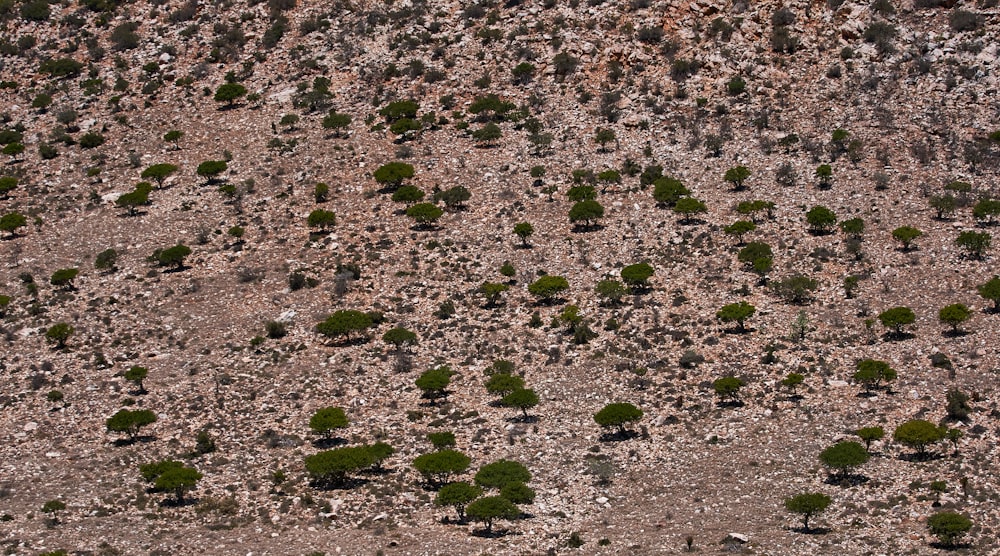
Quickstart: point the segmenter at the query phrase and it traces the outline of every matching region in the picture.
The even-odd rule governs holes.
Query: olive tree
[[[991,244],[991,234],[984,232],[962,231],[955,240],[955,244],[966,250],[969,257],[974,259],[981,260]]]
[[[459,523],[465,523],[465,509],[468,504],[479,497],[483,492],[481,488],[464,481],[458,481],[447,484],[438,491],[434,501],[435,505],[442,506],[452,506],[456,511]]]
[[[716,316],[724,323],[729,323],[736,322],[739,332],[746,332],[745,321],[751,317],[756,312],[756,308],[744,300],[739,302],[725,305],[717,311]]]
[[[528,286],[529,293],[538,298],[540,303],[550,303],[554,300],[563,292],[570,288],[568,282],[563,276],[544,275],[540,277]]]
[[[901,306],[891,308],[884,311],[877,316],[879,320],[885,328],[891,329],[891,332],[896,338],[904,336],[903,327],[914,323],[916,319],[914,312],[910,308]]]
[[[323,436],[326,439],[330,439],[334,431],[348,427],[349,422],[343,408],[330,406],[317,410],[311,417],[309,421],[309,426],[312,431]]]
[[[723,403],[727,402],[737,404],[739,403],[739,392],[744,385],[744,381],[734,376],[726,376],[715,380],[712,384],[713,390]]]
[[[806,214],[806,219],[811,231],[816,234],[826,234],[837,222],[837,217],[833,211],[823,206],[818,205],[811,208]]]
[[[850,475],[853,470],[867,462],[870,458],[870,454],[860,443],[852,441],[841,441],[825,449],[820,453],[819,458],[823,464],[830,468],[836,478],[840,480],[845,479]]]
[[[137,393],[141,395],[148,393],[144,386],[144,381],[148,375],[148,368],[137,365],[132,366],[123,373],[123,378],[136,384],[137,389]]]
[[[534,234],[534,229],[531,223],[525,222],[520,222],[515,225],[512,232],[521,239],[522,247],[529,248],[528,238]]]
[[[602,205],[595,200],[584,200],[574,204],[571,208],[568,215],[570,222],[577,225],[581,225],[583,230],[588,230],[597,224],[597,221],[604,216],[604,209]]]
[[[750,170],[744,166],[741,165],[727,169],[724,175],[724,180],[732,185],[734,190],[743,190],[745,180],[748,179],[751,174]]]
[[[809,522],[810,518],[819,513],[823,512],[831,503],[831,498],[825,494],[806,492],[786,499],[784,502],[785,508],[792,513],[801,514],[803,521],[803,528],[806,533],[810,532]]]
[[[466,513],[471,519],[484,523],[486,537],[491,535],[494,522],[499,519],[513,520],[519,517],[521,513],[517,506],[502,496],[490,496],[477,499],[466,507]]]
[[[613,428],[617,428],[617,434],[623,437],[629,434],[626,428],[627,424],[639,421],[643,415],[642,410],[629,403],[609,403],[594,415],[594,419],[597,424],[607,429]]]
[[[464,472],[469,466],[471,459],[466,455],[456,450],[440,450],[418,456],[412,462],[413,467],[424,477],[426,482],[432,486],[440,485],[448,476]]]
[[[970,309],[965,305],[961,303],[956,303],[944,307],[939,310],[938,318],[941,323],[952,326],[952,333],[956,335],[960,333],[959,326],[970,318],[972,313]]]
[[[870,359],[865,359],[857,363],[857,369],[852,378],[864,386],[867,394],[880,387],[882,382],[889,382],[896,379],[897,375],[896,371],[889,366],[887,362]]]
[[[352,334],[358,332],[368,329],[374,324],[372,318],[369,314],[356,310],[338,310],[331,314],[322,322],[316,325],[316,331],[325,336],[332,338],[338,338],[342,337],[349,340]]]
[[[636,291],[644,291],[649,289],[649,278],[653,276],[654,270],[650,264],[644,262],[625,266],[621,269],[620,274],[624,283],[632,289]]]
[[[681,216],[681,224],[689,224],[693,223],[695,216],[701,214],[708,212],[707,205],[703,202],[692,197],[683,197],[676,202],[672,210]]]
[[[106,420],[106,427],[109,432],[115,432],[127,434],[129,442],[133,442],[137,439],[141,428],[157,421],[155,413],[149,410],[132,410],[122,409]]]

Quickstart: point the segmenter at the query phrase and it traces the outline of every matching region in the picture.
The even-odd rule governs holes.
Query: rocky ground
[[[997,273],[995,246],[976,260],[954,244],[960,231],[996,232],[971,214],[973,202],[998,195],[996,126],[996,5],[982,4],[695,2],[354,2],[184,3],[169,1],[103,4],[50,3],[46,20],[26,16],[20,2],[2,7],[1,129],[21,131],[24,154],[7,156],[0,174],[20,179],[0,210],[26,214],[29,224],[0,242],[0,295],[7,295],[0,363],[0,543],[9,555],[64,550],[77,554],[505,554],[658,554],[682,552],[690,535],[694,551],[757,554],[933,554],[925,520],[939,509],[965,513],[975,524],[959,554],[998,552],[998,317],[975,289]],[[528,466],[538,498],[496,538],[474,535],[480,524],[455,525],[453,509],[439,507],[410,462],[432,449],[425,434],[450,429],[475,469],[503,457]],[[302,461],[319,450],[307,424],[315,410],[332,404],[346,409],[348,445],[385,441],[395,448],[382,473],[362,472],[351,489],[312,487]],[[606,211],[597,228],[582,231],[567,219],[573,170],[622,169],[627,160],[680,179],[709,210],[685,225],[633,174],[597,196]],[[795,305],[778,296],[736,258],[740,247],[722,228],[741,218],[737,203],[757,199],[776,203],[746,239],[770,243],[775,253],[771,283],[799,272],[819,282],[810,302]],[[412,183],[428,193],[461,185],[473,194],[464,209],[448,210],[432,228],[416,227],[371,177],[376,168],[395,159],[414,165]],[[967,392],[972,409],[957,448],[941,442],[926,461],[910,461],[911,449],[889,440],[895,427],[914,417],[944,423],[947,390]],[[886,429],[855,486],[831,484],[817,454],[862,426]],[[487,370],[496,359],[510,360],[542,400],[525,422],[484,390]],[[184,506],[148,490],[137,465],[166,458],[179,458],[205,475]],[[484,125],[466,110],[488,92],[525,107],[542,129],[501,121],[502,139],[485,147],[469,135]],[[338,342],[319,335],[314,326],[339,308],[381,312],[385,318],[366,341]],[[595,283],[638,261],[653,265],[652,289],[609,308],[594,291]],[[592,416],[608,402],[631,402],[645,412],[632,439],[608,441]],[[432,118],[406,142],[387,130],[378,110],[398,99],[414,99]],[[859,251],[844,233],[810,234],[804,212],[817,204],[866,224]],[[157,162],[180,167],[133,217],[114,204]],[[136,443],[122,445],[104,422],[122,407],[150,409],[159,417]],[[833,504],[813,521],[820,533],[805,535],[782,501],[805,490],[827,493]],[[864,358],[885,360],[899,373],[891,388],[866,397],[851,377]],[[442,363],[456,371],[447,400],[432,406],[413,383],[422,371]],[[918,320],[902,341],[885,335],[876,315],[893,306],[911,306]],[[526,287],[542,273],[565,276],[571,287],[556,304],[538,304]],[[928,200],[956,179],[971,184],[951,218],[938,219]],[[568,304],[577,305],[597,337],[581,345],[554,320]],[[743,299],[758,309],[741,334],[716,319],[718,308]],[[180,241],[193,250],[180,272],[157,266],[146,258]],[[711,382],[729,374],[746,381],[739,406],[719,404]],[[973,309],[959,336],[938,320],[938,309],[956,302]],[[229,160],[220,183],[236,186],[227,194],[195,173],[202,160]],[[84,63],[80,75],[60,78],[39,71],[44,60],[65,57]],[[251,93],[230,107],[212,98],[229,73]],[[415,331],[420,343],[401,353],[380,339],[394,325]],[[489,309],[476,289],[485,281],[511,283],[499,307]],[[329,234],[307,227],[307,216],[317,207],[337,213]],[[902,250],[890,231],[905,224],[923,231],[914,249]],[[54,348],[44,334],[58,321],[75,327],[65,349]],[[330,108],[353,117],[346,131],[335,135],[321,125]],[[150,368],[143,395],[121,376],[133,364]],[[740,191],[722,179],[727,170],[742,164],[752,173]],[[120,254],[114,271],[95,270],[95,256],[110,247]],[[48,283],[56,269],[80,268],[71,289]],[[792,371],[806,375],[797,399],[779,384]],[[792,53],[774,51],[776,27],[799,42]],[[823,162],[833,166],[833,186],[822,189],[813,173]],[[516,83],[510,71],[522,61],[535,65],[533,78]],[[512,230],[518,221],[534,224],[528,249]],[[551,147],[538,155],[532,133],[552,133]],[[300,271],[316,286],[290,289],[289,275]],[[268,321],[285,323],[286,336],[265,339]],[[309,96],[320,76],[329,79],[329,97]],[[615,131],[605,149],[593,141],[597,127]],[[316,204],[315,183],[330,184],[329,200]],[[91,149],[78,143],[90,131],[106,139]],[[41,510],[50,499],[66,503],[54,518]],[[199,432],[215,442],[215,451],[197,450]],[[844,277],[860,276],[854,295],[845,295]],[[705,359],[695,366],[680,365],[691,349]],[[934,353],[946,355],[952,370],[931,365]],[[184,131],[176,145],[161,139],[170,129]],[[946,481],[938,506],[930,482]],[[42,158],[41,144],[55,145],[57,157]],[[455,314],[440,318],[441,304],[451,300]],[[359,278],[347,279],[343,265],[357,265]],[[234,225],[246,229],[241,242],[227,233]],[[135,44],[120,30],[135,21]],[[791,331],[804,314],[804,335]]]

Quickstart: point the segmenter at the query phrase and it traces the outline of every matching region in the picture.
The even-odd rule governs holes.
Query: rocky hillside
[[[460,2],[0,0],[0,543],[7,554],[658,554],[682,552],[768,554],[986,554],[1000,551],[998,268],[993,238],[1000,213],[996,1],[746,2],[629,0]],[[830,498],[814,512],[786,502],[808,492]],[[518,462],[531,474],[491,473],[500,459]]]

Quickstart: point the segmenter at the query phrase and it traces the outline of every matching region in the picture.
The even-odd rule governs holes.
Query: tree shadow
[[[159,506],[165,508],[179,508],[192,505],[196,505],[201,500],[198,498],[190,497],[186,497],[179,501],[174,497],[169,497],[159,502]],[[159,491],[153,490],[154,493]]]
[[[438,231],[442,228],[436,224],[426,223],[421,223],[412,225],[410,228],[411,231],[420,232]]]
[[[827,527],[811,527],[807,529],[803,527],[795,527],[791,529],[794,532],[807,535],[825,535],[831,532],[833,530]]]
[[[804,398],[801,394],[791,394],[786,397],[786,401],[797,403],[801,402]]]
[[[623,430],[619,431],[606,432],[600,435],[599,440],[601,442],[616,442],[629,440],[639,436],[638,432],[630,430]]]
[[[911,462],[924,462],[933,461],[944,458],[944,455],[936,452],[914,452],[901,454],[897,457],[900,461]]]
[[[726,400],[716,402],[716,407],[721,409],[724,408],[739,408],[745,405],[742,400]]]
[[[961,329],[947,329],[942,332],[942,336],[946,338],[952,338],[952,339],[964,337],[968,335],[968,331]]]
[[[367,484],[370,480],[356,477],[342,477],[344,478],[322,479],[314,479],[309,482],[310,487],[325,491],[336,490],[349,490]]]
[[[596,223],[588,225],[584,224],[574,224],[571,230],[572,233],[586,233],[603,230],[605,226]]]
[[[337,446],[347,444],[347,440],[343,438],[339,437],[330,437],[328,438],[322,438],[312,441],[313,446],[319,449],[328,449]]]
[[[170,274],[179,273],[190,268],[188,265],[181,264],[171,268],[162,271],[163,274]]]
[[[859,392],[855,397],[859,398],[868,399],[873,398],[878,396],[875,392],[866,390],[866,391]]]
[[[156,440],[155,435],[143,435],[130,438],[116,439],[113,443],[114,446],[119,447],[131,446],[137,444],[145,444]]]
[[[482,538],[491,538],[491,539],[504,537],[512,533],[509,529],[503,528],[489,530],[485,528],[474,529],[471,535]]]
[[[139,217],[143,216],[148,215],[148,211],[143,211],[137,210],[133,212],[128,212],[122,213],[117,215],[118,218],[130,218]]]
[[[852,487],[864,484],[870,481],[870,478],[859,473],[847,473],[845,474],[830,474],[824,481],[824,483],[829,485],[843,487]]]
[[[930,542],[930,546],[936,549],[950,551],[972,548],[972,543],[965,542],[959,543],[943,543],[939,541]]]
[[[907,332],[897,332],[891,331],[883,334],[882,337],[883,341],[888,342],[896,342],[903,341],[915,338],[917,336],[913,333]]]
[[[697,218],[683,218],[678,222],[682,225],[687,226],[702,225],[707,223],[707,221],[703,219]]]
[[[735,326],[728,328],[724,328],[723,331],[724,334],[735,335],[741,335],[748,334],[756,329],[751,328]]]
[[[511,423],[521,423],[530,424],[539,422],[539,418],[535,415],[530,415],[526,416],[522,415],[516,415],[518,416],[509,417],[505,419],[506,422]]]

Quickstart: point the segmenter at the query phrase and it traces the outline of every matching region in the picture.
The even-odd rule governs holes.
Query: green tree
[[[809,522],[810,518],[817,514],[822,512],[830,505],[831,501],[830,497],[821,493],[812,493],[806,492],[786,499],[784,502],[785,508],[792,513],[801,514],[803,521],[803,528],[806,533],[810,532]]]
[[[118,256],[117,250],[110,248],[96,254],[94,265],[95,269],[102,271],[111,271],[115,270]]]
[[[923,459],[926,455],[926,450],[928,446],[944,439],[946,435],[946,431],[945,427],[939,427],[928,421],[920,419],[915,419],[903,423],[896,427],[893,434],[893,439],[898,442],[916,450],[918,458]]]
[[[859,218],[853,218],[840,222],[839,226],[842,232],[847,236],[851,238],[855,238],[860,240],[863,234],[865,227],[863,219]]]
[[[348,474],[370,467],[375,463],[374,455],[368,446],[349,446],[324,451],[305,457],[305,468],[317,485],[324,486],[337,486],[346,484]]]
[[[482,127],[472,132],[473,139],[481,146],[493,146],[502,136],[502,130],[498,125],[492,122],[488,122]]]
[[[471,459],[463,453],[456,450],[440,450],[418,456],[412,462],[413,467],[424,476],[426,482],[432,486],[439,485],[451,475],[461,473],[468,469]]]
[[[569,289],[568,281],[562,276],[545,275],[540,277],[528,286],[529,293],[538,298],[540,303],[550,303],[558,297],[563,292]]]
[[[977,291],[980,296],[989,301],[993,301],[994,305],[992,309],[995,312],[1000,312],[1000,276],[994,274],[993,278],[984,283],[977,286]]]
[[[468,504],[482,495],[482,489],[467,482],[461,481],[450,483],[442,487],[438,492],[435,498],[434,503],[439,506],[451,506],[455,509],[459,523],[465,523],[466,519],[465,513],[465,509]]]
[[[64,322],[59,322],[50,327],[46,330],[45,337],[47,341],[55,344],[56,349],[62,349],[66,347],[66,344],[69,338],[75,331],[74,327]]]
[[[865,444],[866,451],[870,451],[870,446],[873,441],[884,439],[885,431],[881,426],[874,426],[872,427],[866,427],[856,430],[855,433]]]
[[[144,386],[144,381],[148,374],[148,369],[145,367],[136,365],[132,366],[123,373],[123,378],[131,382],[135,383],[136,386],[140,395],[147,393],[147,392]]]
[[[806,219],[812,232],[818,234],[823,234],[828,232],[837,222],[837,218],[833,211],[825,207],[817,205],[811,208],[806,214]]]
[[[483,466],[478,470],[474,478],[475,484],[486,489],[501,489],[505,486],[512,483],[526,483],[530,481],[531,477],[530,471],[522,464],[515,461],[505,459],[501,459]]]
[[[946,393],[946,418],[950,420],[966,421],[972,409],[969,403],[969,396],[957,388],[950,388]]]
[[[17,188],[18,182],[18,178],[9,176],[5,176],[0,178],[0,199],[7,199],[9,195],[13,190]]]
[[[403,327],[397,326],[386,331],[383,335],[382,339],[385,343],[390,344],[398,351],[405,347],[416,345],[418,342],[417,334]]]
[[[733,376],[727,376],[715,380],[712,384],[713,389],[722,402],[739,403],[739,392],[745,384],[743,380]]]
[[[984,232],[962,231],[955,240],[955,244],[964,249],[971,258],[981,260],[984,254],[989,248],[991,244],[991,234]]]
[[[65,290],[74,290],[73,280],[79,275],[79,268],[65,268],[55,271],[50,278],[50,284]]]
[[[205,178],[208,185],[217,182],[217,176],[228,169],[228,163],[223,160],[207,160],[200,163],[196,169],[196,174]]]
[[[752,269],[757,261],[764,259],[769,261],[773,259],[773,252],[771,248],[767,243],[761,242],[750,242],[738,251],[737,259]]]
[[[349,424],[348,419],[343,409],[339,407],[329,406],[318,410],[310,417],[309,426],[312,431],[323,436],[324,438],[329,439],[336,430],[346,428]]]
[[[10,143],[4,146],[0,153],[11,157],[12,161],[16,161],[20,155],[24,152],[26,148],[23,144],[16,142]],[[88,137],[86,135],[81,138],[80,143],[81,147],[86,148],[92,148],[87,146],[90,142],[84,140]]]
[[[976,220],[980,221],[984,221],[986,226],[992,226],[996,224],[996,218],[1000,213],[1000,200],[992,199],[981,199],[973,206],[973,215]]]
[[[384,117],[387,122],[394,122],[403,119],[411,119],[416,118],[419,109],[419,105],[416,101],[409,99],[405,99],[391,102],[381,109],[380,108],[379,114]]]
[[[952,333],[957,335],[960,331],[959,326],[964,322],[971,318],[971,311],[966,305],[959,303],[955,303],[939,309],[939,322],[952,326]]]
[[[751,174],[750,170],[746,166],[738,165],[740,166],[733,167],[727,170],[724,175],[724,180],[733,186],[734,190],[743,190],[745,180],[749,178]]]
[[[681,222],[684,224],[691,224],[695,216],[699,214],[707,213],[708,209],[705,203],[692,197],[683,197],[676,202],[672,210],[681,216]]]
[[[583,229],[589,229],[596,225],[597,221],[604,216],[604,209],[602,205],[595,200],[585,200],[576,203],[572,206],[568,214],[570,222],[574,224],[578,224],[582,223]]]
[[[819,458],[823,464],[830,468],[838,479],[846,479],[854,469],[866,463],[870,458],[870,454],[860,443],[852,441],[841,441],[827,448],[820,453]]]
[[[595,291],[603,300],[605,305],[613,306],[618,305],[623,297],[629,293],[629,289],[619,281],[614,279],[605,279],[598,282],[595,287]]]
[[[362,331],[368,329],[373,325],[373,321],[370,315],[360,311],[354,310],[338,310],[331,314],[322,322],[316,325],[317,332],[331,338],[345,337],[348,340],[353,333]]]
[[[955,197],[949,193],[944,195],[937,195],[930,197],[929,202],[930,206],[936,211],[936,219],[943,220],[951,217],[957,207],[957,203]]]
[[[184,259],[192,252],[190,248],[182,244],[177,244],[175,246],[160,250],[156,250],[153,255],[153,259],[161,266],[175,266],[178,271],[184,268]]]
[[[401,186],[403,180],[414,177],[414,169],[412,165],[400,162],[391,162],[381,166],[373,172],[374,179],[388,191],[393,191]]]
[[[800,373],[791,372],[779,383],[784,387],[788,388],[792,396],[795,396],[795,389],[804,382],[804,375]]]
[[[516,223],[513,229],[513,233],[521,239],[522,247],[529,248],[530,246],[528,239],[534,232],[532,224],[525,222]]]
[[[914,312],[907,307],[900,306],[888,309],[879,314],[878,318],[884,327],[891,329],[894,336],[899,337],[903,335],[903,327],[914,323],[916,319]]]
[[[145,206],[150,204],[149,195],[149,188],[137,185],[136,189],[131,192],[120,195],[115,202],[116,206],[126,209],[128,216],[136,216],[139,206]]]
[[[313,209],[307,217],[307,223],[309,227],[315,228],[319,228],[321,232],[324,232],[336,224],[336,216],[334,212],[322,209]]]
[[[492,394],[504,397],[513,392],[524,388],[525,383],[523,378],[519,376],[504,372],[499,372],[491,375],[487,381],[485,386],[487,391]]]
[[[171,175],[177,172],[179,168],[176,165],[167,163],[162,163],[148,166],[140,175],[141,179],[148,180],[150,179],[156,182],[158,187],[162,187],[164,181]]]
[[[110,432],[124,433],[128,435],[129,442],[134,442],[137,438],[141,428],[157,421],[156,414],[149,410],[132,410],[122,409],[106,420],[106,428]]]
[[[973,523],[967,516],[953,512],[943,511],[930,516],[927,521],[927,527],[931,534],[938,538],[941,545],[948,548],[956,546],[956,542],[960,540],[972,527]]]
[[[58,523],[58,514],[66,509],[66,505],[62,500],[53,499],[45,502],[40,510],[44,513],[52,515],[51,521],[54,524]],[[67,554],[64,551],[63,554]]]
[[[164,134],[163,139],[166,142],[173,143],[173,150],[179,150],[179,140],[184,136],[184,132],[179,130],[170,130]]]
[[[827,189],[832,186],[832,167],[828,164],[821,164],[816,168],[815,173],[816,178],[820,181],[820,188]]]
[[[47,73],[56,78],[75,77],[79,75],[84,67],[83,64],[71,58],[51,58],[42,62],[39,67],[39,73]]]
[[[336,110],[330,110],[329,112],[322,121],[322,126],[324,129],[331,130],[335,137],[340,137],[342,134],[344,129],[348,128],[352,120],[351,115],[336,112]]]
[[[435,193],[434,200],[443,202],[448,210],[460,210],[464,208],[464,203],[471,198],[471,193],[465,186],[455,186],[445,190]]]
[[[433,405],[438,398],[443,398],[447,396],[447,387],[449,386],[451,376],[455,373],[446,365],[430,369],[421,374],[416,380],[415,384],[419,389],[423,391],[423,397],[428,398]]]
[[[901,243],[904,251],[910,251],[912,242],[924,234],[917,228],[909,226],[902,226],[892,230],[892,237]]]
[[[410,185],[405,185],[394,191],[391,198],[393,202],[411,204],[419,202],[423,200],[425,195],[423,191],[418,187]]]
[[[889,366],[887,362],[870,359],[865,359],[857,363],[857,369],[852,378],[863,385],[867,394],[875,389],[879,388],[882,382],[887,383],[896,379],[897,375],[896,371]]]
[[[418,203],[407,208],[406,215],[414,220],[417,226],[423,228],[433,225],[443,214],[443,210],[433,203]]]
[[[12,213],[7,213],[0,217],[0,231],[6,232],[10,234],[10,237],[16,237],[18,228],[22,227],[27,225],[27,220],[25,216],[17,212],[10,212]]]
[[[491,496],[477,499],[469,504],[466,509],[466,514],[472,519],[476,521],[483,522],[486,528],[484,533],[488,536],[492,534],[492,528],[495,521],[499,519],[513,520],[519,517],[521,513],[519,509],[513,503],[501,496]]]
[[[456,439],[454,433],[447,431],[442,432],[433,432],[427,434],[427,438],[432,444],[436,450],[441,450],[450,448],[456,446]]]
[[[535,66],[528,62],[521,62],[512,69],[512,75],[516,84],[524,85],[530,82],[535,72]]]
[[[653,276],[654,270],[650,264],[644,262],[625,266],[621,269],[620,274],[624,283],[629,287],[638,291],[644,291],[649,289],[649,278]]]
[[[745,301],[741,301],[736,303],[728,304],[718,310],[716,316],[724,323],[736,323],[740,332],[746,332],[745,321],[751,317],[756,311],[755,307]]]
[[[478,287],[478,292],[486,297],[486,307],[489,308],[497,307],[501,298],[502,294],[508,290],[510,286],[507,284],[499,283],[485,282]]]
[[[616,141],[616,133],[611,129],[598,127],[595,132],[593,141],[599,145],[599,152],[607,152],[607,145]]]
[[[247,95],[247,89],[241,84],[233,82],[228,82],[219,86],[215,93],[214,98],[215,102],[225,102],[228,107],[232,107],[237,100]]]
[[[154,489],[158,491],[170,491],[174,493],[176,505],[183,505],[185,494],[196,487],[198,481],[202,479],[203,475],[194,468],[188,467],[181,466],[177,467],[171,467],[165,470],[154,479]]]
[[[751,232],[756,229],[756,225],[751,221],[740,220],[724,227],[723,230],[727,235],[736,236],[737,240],[741,246],[744,242],[744,235]]]
[[[591,185],[576,185],[568,188],[566,195],[569,200],[575,203],[592,200],[596,199],[597,193],[595,188]]]
[[[818,289],[818,282],[815,280],[800,274],[796,274],[772,283],[772,288],[775,293],[790,303],[797,304],[804,304],[811,300],[812,291]]]
[[[522,388],[512,391],[499,401],[502,406],[522,410],[524,420],[528,419],[528,410],[537,406],[540,400],[536,392],[531,389]]]
[[[500,490],[500,496],[515,504],[532,504],[536,496],[535,491],[523,483],[519,482],[511,482],[504,485]]]
[[[597,424],[606,429],[617,428],[617,434],[620,436],[625,436],[629,433],[626,428],[627,424],[638,421],[642,418],[643,414],[642,410],[629,403],[609,403],[594,415],[594,419]]]
[[[660,206],[673,208],[680,199],[691,194],[691,191],[683,185],[681,181],[672,177],[661,177],[653,181],[653,198]]]

